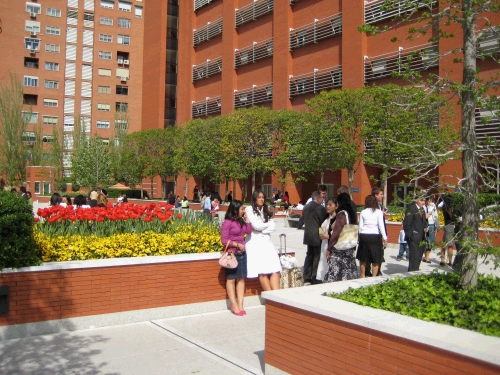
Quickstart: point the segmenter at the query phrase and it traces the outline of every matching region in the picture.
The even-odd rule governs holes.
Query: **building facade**
[[[323,90],[361,87],[375,83],[379,85],[389,83],[408,84],[401,80],[392,78],[391,73],[399,68],[397,62],[402,56],[416,55],[411,67],[425,78],[431,73],[461,81],[463,67],[453,61],[458,55],[439,56],[462,44],[460,27],[453,24],[446,30],[455,33],[455,37],[430,44],[428,35],[408,40],[408,28],[421,25],[426,21],[397,25],[392,18],[405,9],[405,2],[401,2],[399,9],[384,11],[381,0],[190,0],[180,3],[179,45],[184,46],[179,51],[177,120],[181,124],[193,118],[229,113],[237,108],[259,105],[277,109],[306,110],[305,101]],[[360,205],[375,185],[370,176],[379,177],[379,168],[362,164],[356,172],[353,199]],[[307,182],[285,185],[293,202],[306,199],[319,183],[319,176],[310,176]],[[348,184],[346,171],[327,172],[325,178],[331,195],[340,184]],[[413,193],[413,186],[399,185],[400,179],[389,180],[388,196],[395,194],[402,196]],[[484,79],[498,71],[498,65],[492,58],[477,62]],[[393,27],[386,33],[372,36],[358,31],[358,27],[364,24]],[[437,172],[451,176],[461,169],[459,161],[450,161]],[[263,187],[268,194],[281,187],[276,178],[267,178]],[[498,47],[498,36],[483,43],[485,48]],[[487,130],[480,120],[481,113],[478,108],[478,134]],[[489,15],[494,26],[500,23],[499,15]],[[460,113],[456,112],[454,121],[460,125]],[[199,181],[191,180],[188,186],[194,186]],[[221,186],[220,190],[222,197],[225,189]]]

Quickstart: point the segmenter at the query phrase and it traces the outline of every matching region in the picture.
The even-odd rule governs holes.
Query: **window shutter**
[[[66,150],[72,150],[74,145],[74,143],[73,134],[64,134],[63,147]]]
[[[85,29],[83,32],[83,44],[86,45],[91,45],[92,47],[93,43],[94,31]]]
[[[76,60],[76,45],[67,45],[66,48],[66,60]]]
[[[81,104],[81,112],[79,112],[83,115],[91,115],[91,100],[88,100],[82,99]]]
[[[85,0],[84,7],[85,10],[94,10],[94,0]]]
[[[140,6],[135,6],[135,16],[139,18],[143,18],[142,17],[143,8]]]
[[[111,77],[111,70],[109,69],[105,69],[99,68],[98,71],[98,75],[102,76],[106,76]]]
[[[67,30],[66,41],[70,43],[77,43],[77,29],[73,27],[67,27]]]
[[[63,167],[66,168],[71,168],[72,166],[72,154],[68,152],[64,152],[63,155]]]
[[[68,0],[68,7],[74,8],[78,8],[78,0]]]
[[[66,80],[65,83],[65,95],[68,96],[75,96],[75,81]]]
[[[64,113],[74,113],[74,99],[72,98],[65,98],[64,101]]]
[[[90,65],[82,65],[82,79],[85,80],[92,80],[92,66]]]
[[[76,64],[72,62],[66,62],[65,75],[66,78],[75,78],[76,68]]]
[[[81,95],[83,97],[91,97],[92,95],[92,83],[90,82],[82,82]]]
[[[91,131],[91,119],[87,117],[83,117],[81,118],[82,126],[83,128],[85,133],[90,133]],[[88,136],[87,137],[88,139]]]
[[[129,78],[129,71],[128,69],[118,68],[116,70],[116,76],[118,77],[122,77]]]
[[[92,62],[93,60],[93,48],[89,47],[83,47],[83,56],[82,61],[85,62]]]

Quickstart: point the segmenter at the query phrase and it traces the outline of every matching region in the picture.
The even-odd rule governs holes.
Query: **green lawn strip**
[[[366,306],[385,310],[425,320],[471,330],[488,335],[500,337],[500,279],[490,275],[479,275],[477,289],[473,291],[464,290],[458,287],[459,275],[453,272],[447,273],[432,272],[432,274],[405,278],[396,278],[380,284],[357,289],[350,288],[346,291],[339,294],[335,293],[327,294],[328,297],[336,298]]]

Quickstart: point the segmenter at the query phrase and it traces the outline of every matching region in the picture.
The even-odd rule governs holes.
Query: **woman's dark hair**
[[[336,211],[338,213],[342,211],[346,211],[348,213],[349,217],[349,223],[352,224],[356,224],[357,222],[356,212],[354,212],[352,207],[351,205],[351,201],[350,197],[348,193],[342,193],[337,196],[338,203],[338,207]]]
[[[375,196],[371,195],[368,195],[365,199],[365,208],[371,208],[373,212],[374,211],[379,208],[378,202]]]
[[[239,217],[239,210],[243,203],[239,200],[234,200],[232,201],[231,201],[227,211],[226,212],[225,216],[225,220],[229,220],[236,221],[240,224],[241,228],[245,224],[245,220],[241,217]]]
[[[59,193],[56,192],[51,196],[50,203],[51,206],[59,206],[62,201],[62,199]]]
[[[336,205],[338,205],[338,199],[333,197],[331,198],[330,198],[326,201],[328,202],[326,203],[331,202]]]
[[[65,197],[67,201],[67,205],[72,205],[72,200],[70,196],[68,195],[63,196]]]
[[[84,195],[79,195],[75,197],[74,201],[74,205],[78,207],[85,205],[87,205],[87,201]]]
[[[258,197],[261,193],[263,194],[264,198],[263,210],[264,222],[268,222],[268,220],[272,217],[272,213],[270,212],[269,211],[267,206],[265,202],[265,197],[266,199],[265,193],[261,190],[255,190],[252,195],[252,201],[251,206],[252,204],[253,211],[256,215],[260,215],[260,213],[257,206],[256,201]]]

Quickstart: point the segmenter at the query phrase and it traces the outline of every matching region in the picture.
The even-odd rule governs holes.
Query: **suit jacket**
[[[303,210],[304,226],[305,224],[304,233],[304,237],[303,244],[310,246],[320,246],[322,241],[319,235],[319,229],[327,216],[326,209],[320,204],[315,201],[312,201],[306,205]]]
[[[417,242],[421,242],[424,238],[424,229],[427,228],[427,221],[424,209],[423,208],[420,210],[416,203],[412,203],[408,208],[406,212],[405,217],[403,221],[403,226],[405,233],[407,241]]]

